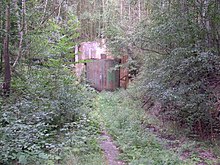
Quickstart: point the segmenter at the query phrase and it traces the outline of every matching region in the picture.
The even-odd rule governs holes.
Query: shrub
[[[76,149],[76,154],[83,152],[85,154],[92,150],[99,151],[99,149],[95,143],[95,138],[98,132],[98,125],[93,123],[90,119],[88,115],[92,109],[91,101],[95,95],[95,92],[85,85],[78,84],[76,78],[64,67],[59,70],[46,67],[38,68],[34,67],[31,69],[23,70],[23,79],[17,78],[12,81],[13,92],[9,98],[5,98],[1,107],[0,116],[0,163],[5,164],[10,164],[13,162],[18,162],[21,164],[47,164],[51,162],[58,162],[64,158],[66,150]]]
[[[163,111],[163,116],[168,119],[178,121],[180,125],[185,126],[191,129],[192,131],[198,129],[198,123],[203,124],[199,126],[201,126],[202,131],[206,131],[206,133],[210,133],[211,127],[215,116],[212,115],[218,110],[216,106],[218,97],[217,93],[218,93],[217,89],[220,72],[220,57],[217,55],[210,52],[201,52],[193,51],[185,49],[178,49],[173,51],[171,55],[170,55],[165,58],[164,57],[159,61],[157,60],[158,64],[152,63],[150,64],[146,63],[146,67],[142,73],[142,86],[140,89],[145,91],[145,95],[151,96],[155,100],[159,100],[162,105]]]

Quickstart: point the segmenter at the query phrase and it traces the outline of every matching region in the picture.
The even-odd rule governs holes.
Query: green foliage
[[[126,91],[119,91],[112,93],[108,93],[104,92],[100,94],[95,103],[97,111],[94,114],[101,124],[113,138],[117,146],[121,149],[120,159],[122,159],[131,165],[150,164],[154,165],[163,164],[182,164],[180,165],[197,164],[203,162],[210,164],[216,164],[219,160],[210,151],[210,146],[206,146],[202,141],[202,143],[195,141],[187,139],[188,140],[182,140],[183,137],[172,140],[171,137],[166,137],[166,130],[164,130],[164,127],[160,127],[160,122],[152,120],[152,116],[149,116],[147,112],[140,107],[140,101],[134,101],[131,95],[131,90],[130,89]],[[155,132],[147,128],[151,125],[151,128],[155,128]],[[208,157],[204,157],[203,154],[204,153],[210,154]],[[147,121],[145,120],[150,119]]]
[[[77,31],[79,27],[79,23],[77,19],[77,17],[70,13],[69,13],[67,18],[64,20],[59,20],[61,21],[54,19],[49,21],[48,26],[48,31],[50,32],[49,37],[49,42],[51,54],[55,55],[59,55],[68,59],[74,58],[73,51],[73,49],[76,43],[75,41],[77,37],[79,37],[80,34]]]
[[[146,12],[139,22],[128,26],[128,30],[124,27],[126,24],[121,25],[122,21],[116,23],[109,27],[106,34],[109,39],[109,44],[116,55],[121,54],[128,54],[132,61],[129,65],[133,63],[138,64],[134,67],[141,72],[136,79],[132,95],[138,98],[143,99],[150,98],[154,101],[159,101],[162,107],[159,111],[158,117],[162,117],[167,120],[175,120],[178,125],[189,129],[189,131],[198,133],[209,136],[213,128],[219,128],[219,121],[215,119],[215,115],[219,109],[217,105],[219,105],[218,99],[219,95],[219,69],[219,51],[220,53],[219,42],[219,26],[219,2],[212,0],[207,2],[203,1],[199,2],[191,1],[166,1],[156,0],[154,1],[148,1]]]
[[[135,105],[140,104],[130,99],[125,91],[117,93],[102,93],[96,102],[96,106],[98,111],[97,115],[99,119],[103,124],[107,130],[113,137],[119,146],[122,151],[121,158],[130,164],[134,165],[147,164],[156,164],[154,165],[163,164],[184,164],[184,162],[180,161],[175,153],[168,151],[163,147],[163,143],[154,135],[148,132],[142,128],[142,121],[144,117],[144,112]]]
[[[152,97],[155,100],[160,101],[162,108],[161,113],[166,119],[178,121],[178,125],[186,127],[191,131],[197,131],[199,122],[201,125],[201,133],[210,134],[213,124],[217,122],[215,118],[216,108],[215,104],[217,103],[218,94],[217,84],[220,72],[219,63],[220,59],[219,56],[210,52],[199,52],[198,50],[186,49],[175,49],[171,54],[165,57],[163,56],[154,58],[150,58],[146,60],[141,77],[138,81],[142,83],[139,88],[140,93],[147,97],[148,96]]]
[[[51,18],[46,24],[44,29],[36,29],[32,34],[31,32],[29,36],[28,34],[28,39],[32,41],[32,44],[30,46],[31,55],[29,56],[29,60],[27,60],[28,63],[32,65],[34,63],[33,59],[36,59],[41,61],[41,63],[46,61],[49,63],[45,64],[49,66],[52,65],[56,65],[58,66],[60,62],[65,62],[65,65],[67,65],[73,60],[75,56],[74,51],[74,46],[77,44],[76,41],[79,36],[78,27],[79,29],[79,23],[76,16],[71,13],[73,12],[69,12],[65,18],[65,19],[60,18],[60,19],[55,18]],[[57,59],[58,64],[55,64]]]
[[[16,68],[15,76],[12,81],[12,93],[10,97],[1,100],[0,121],[0,147],[1,151],[0,158],[0,163],[5,164],[17,163],[24,164],[58,164],[64,161],[64,157],[70,156],[66,154],[69,153],[80,158],[87,155],[89,156],[91,151],[100,155],[100,150],[96,140],[99,132],[98,125],[95,121],[91,120],[89,114],[92,110],[92,101],[96,94],[90,87],[79,83],[69,68],[69,62],[74,56],[73,51],[74,41],[78,36],[77,30],[78,26],[77,18],[71,14],[62,22],[50,21],[46,27],[44,35],[39,28],[32,34],[28,35],[28,39],[33,40],[29,50],[32,54],[26,62],[27,64],[23,63]]]
[[[91,102],[95,94],[90,88],[77,83],[77,81],[71,73],[71,72],[64,68],[61,71],[53,68],[33,68],[30,70],[23,69],[23,80],[19,79],[13,79],[13,85],[14,93],[9,99],[4,100],[1,111],[1,126],[0,131],[1,151],[2,151],[0,155],[1,163],[8,164],[17,161],[22,164],[51,164],[48,162],[53,162],[55,163],[64,158],[67,151],[72,151],[75,155],[82,154],[86,155],[91,152],[99,152],[100,150],[96,141],[98,133],[98,124],[90,119],[89,114],[92,110]]]
[[[73,48],[79,35],[78,31],[79,23],[77,17],[71,13],[75,11],[69,11],[65,5],[54,1],[49,1],[45,3],[41,1],[24,1],[26,5],[13,2],[11,4],[11,16],[10,23],[11,27],[10,42],[11,63],[13,64],[18,54],[18,44],[21,52],[18,65],[12,71],[12,91],[10,97],[0,98],[0,151],[0,164],[66,164],[67,158],[70,154],[81,159],[85,158],[97,153],[97,159],[103,160],[101,154],[98,144],[96,140],[99,132],[98,124],[89,116],[92,111],[92,101],[96,95],[93,89],[84,84],[80,84],[77,79],[70,70],[70,63],[74,57]],[[4,25],[4,5],[0,6],[0,38],[2,41]],[[23,33],[23,41],[19,46],[20,29]],[[79,160],[77,163],[85,162],[85,160]],[[1,4],[7,2],[3,1]],[[20,24],[21,29],[18,28]]]

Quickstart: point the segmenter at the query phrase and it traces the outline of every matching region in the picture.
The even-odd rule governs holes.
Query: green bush
[[[215,116],[213,116],[217,110],[215,105],[217,101],[216,89],[215,89],[220,73],[220,57],[217,55],[210,52],[203,52],[193,51],[185,49],[177,49],[170,55],[165,58],[164,57],[160,60],[155,61],[154,63],[148,63],[147,61],[145,67],[142,73],[142,84],[140,90],[144,95],[149,96],[158,101],[162,104],[162,111],[166,119],[178,121],[179,125],[185,126],[189,128],[193,131],[194,128],[198,126],[198,122],[202,123],[203,130],[210,133],[211,126],[213,122]],[[157,62],[159,64],[154,64]]]
[[[95,139],[98,134],[98,124],[90,120],[89,114],[92,110],[92,106],[91,101],[96,95],[94,91],[87,86],[78,83],[76,79],[71,72],[64,68],[60,69],[55,69],[46,67],[38,68],[34,67],[31,69],[23,69],[22,79],[20,78],[14,78],[12,84],[13,92],[9,98],[5,98],[1,107],[0,115],[0,163],[5,164],[10,164],[13,162],[18,162],[22,164],[49,164],[58,162],[65,157],[65,152],[73,149],[75,154],[83,153],[87,154],[91,151],[100,151],[97,143]]]

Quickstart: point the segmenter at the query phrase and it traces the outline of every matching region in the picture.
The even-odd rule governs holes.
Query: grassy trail
[[[213,160],[204,160],[199,157],[195,154],[186,158],[182,159],[182,154],[184,153],[183,148],[175,148],[169,147],[169,141],[166,141],[166,139],[161,138],[151,131],[150,131],[143,126],[147,120],[146,114],[143,109],[140,108],[140,104],[138,101],[134,101],[127,96],[126,92],[122,91],[112,93],[108,92],[104,92],[100,93],[96,100],[95,105],[96,109],[93,115],[99,122],[103,129],[107,131],[112,137],[116,144],[120,149],[121,153],[118,158],[130,165],[198,165],[215,164]],[[174,143],[178,142],[178,138],[173,140]]]

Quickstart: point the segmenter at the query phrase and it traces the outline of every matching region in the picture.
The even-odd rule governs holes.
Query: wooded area
[[[93,152],[96,156],[101,153],[96,140],[100,132],[100,121],[91,117],[96,106],[96,99],[99,94],[86,83],[83,78],[79,80],[73,72],[75,46],[83,42],[104,39],[109,50],[116,57],[128,55],[128,63],[123,67],[129,67],[129,75],[132,80],[124,98],[131,99],[138,104],[148,113],[154,116],[164,123],[171,123],[176,128],[185,132],[187,137],[193,137],[198,139],[215,141],[219,142],[220,124],[220,0],[77,0],[0,0],[0,7],[0,107],[0,164],[62,164],[71,153],[80,157],[78,161],[82,164],[86,164],[80,156],[89,154]],[[127,164],[132,160],[128,155]]]

